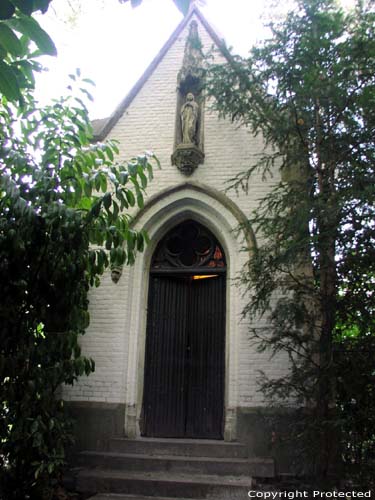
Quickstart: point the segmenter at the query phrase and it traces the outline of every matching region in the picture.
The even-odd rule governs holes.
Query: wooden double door
[[[225,274],[216,274],[209,276],[182,275],[150,275],[150,282],[146,343],[143,404],[141,426],[142,435],[152,437],[168,437],[222,439],[223,435],[224,396],[225,382]]]

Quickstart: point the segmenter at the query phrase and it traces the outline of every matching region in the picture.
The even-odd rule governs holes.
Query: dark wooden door
[[[183,437],[221,439],[223,427],[225,364],[225,275],[218,275],[208,278],[195,280],[192,276],[151,276],[146,345],[143,410],[142,415],[142,434],[151,437]]]

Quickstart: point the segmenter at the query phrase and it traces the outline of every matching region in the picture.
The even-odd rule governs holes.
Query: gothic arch
[[[220,243],[225,253],[227,261],[226,324],[226,343],[225,408],[225,416],[224,439],[228,441],[234,440],[236,436],[235,424],[236,420],[235,412],[238,405],[238,375],[237,371],[238,341],[238,324],[241,314],[235,299],[235,287],[230,285],[242,266],[240,250],[242,246],[241,239],[233,229],[245,221],[245,217],[235,204],[221,193],[189,182],[169,190],[152,198],[143,210],[139,212],[134,222],[135,229],[146,229],[150,237],[151,241],[144,253],[137,257],[136,262],[129,275],[129,301],[131,301],[129,323],[129,337],[125,403],[125,433],[130,437],[140,436],[140,422],[143,392],[147,313],[147,302],[149,282],[149,273],[152,256],[159,242],[167,232],[180,223],[187,220],[194,220],[209,230]],[[245,235],[250,251],[255,245],[255,239],[250,227]]]
[[[159,204],[164,198],[171,197],[176,193],[180,193],[184,195],[188,192],[192,193],[202,194],[207,200],[212,199],[212,202],[216,202],[229,212],[235,218],[236,222],[232,229],[236,226],[240,225],[245,228],[243,234],[247,242],[247,246],[250,250],[256,247],[256,240],[255,235],[251,227],[247,222],[247,218],[240,208],[228,197],[223,192],[204,184],[190,181],[175,186],[171,188],[165,188],[149,198],[145,206],[136,215],[134,221],[135,225],[140,219],[144,219],[145,215],[152,211],[154,206]]]

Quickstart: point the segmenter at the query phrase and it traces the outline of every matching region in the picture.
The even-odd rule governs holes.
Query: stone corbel
[[[192,144],[178,144],[172,156],[172,164],[176,166],[184,175],[190,176],[195,170],[199,164],[203,163],[204,158],[204,154],[196,145]]]
[[[111,278],[113,282],[113,283],[117,284],[122,274],[123,268],[122,266],[115,266],[111,268]]]

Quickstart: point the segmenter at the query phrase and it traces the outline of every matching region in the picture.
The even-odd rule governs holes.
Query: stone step
[[[208,474],[239,476],[268,477],[274,477],[275,473],[274,460],[270,458],[253,458],[249,459],[239,458],[225,458],[157,455],[126,454],[122,453],[85,451],[78,454],[76,461],[77,465],[85,467],[97,467],[107,469],[130,471],[137,471],[151,472],[149,471],[201,474]]]
[[[209,497],[218,498],[230,495],[240,498],[247,498],[247,493],[252,486],[252,479],[248,477],[219,476],[209,475],[174,474],[165,472],[154,473],[138,472],[126,472],[114,470],[92,469],[78,471],[76,478],[77,491],[85,494],[108,493],[117,493],[155,497],[166,497],[170,499],[200,499]]]
[[[114,438],[109,441],[109,451],[121,453],[148,455],[169,455],[223,458],[247,458],[247,451],[244,445],[237,443],[212,440],[180,439],[146,438],[133,440],[124,438]]]

